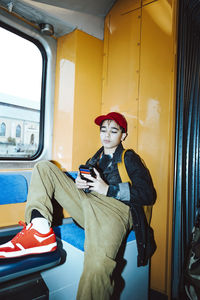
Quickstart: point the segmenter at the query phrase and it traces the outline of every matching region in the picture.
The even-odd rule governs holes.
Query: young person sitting
[[[47,161],[37,163],[34,168],[29,189],[25,214],[26,226],[24,223],[24,229],[19,233],[9,242],[0,246],[0,258],[8,258],[54,251],[57,247],[55,235],[51,227],[53,213],[52,198],[54,197],[61,206],[66,209],[73,219],[84,228],[85,232],[84,255],[84,268],[79,284],[77,299],[82,299],[87,300],[94,299],[103,300],[110,299],[114,286],[112,275],[116,265],[115,258],[122,243],[127,234],[133,227],[133,221],[130,206],[132,205],[139,209],[139,215],[143,205],[152,205],[156,199],[156,193],[148,169],[145,167],[140,158],[133,150],[128,150],[125,154],[125,165],[132,184],[122,181],[119,174],[118,165],[122,158],[123,148],[122,143],[127,136],[127,122],[123,115],[117,112],[113,112],[100,116],[95,119],[95,123],[100,126],[100,137],[102,146],[86,164],[89,168],[93,170],[94,174],[85,174],[83,179],[79,172],[75,182],[52,163]]]

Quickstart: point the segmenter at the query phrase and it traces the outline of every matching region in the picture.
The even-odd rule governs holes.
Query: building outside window
[[[21,137],[21,126],[19,125],[17,125],[16,130],[16,138],[19,137]]]
[[[4,101],[0,102],[0,121],[1,125],[4,124],[3,128],[7,127],[7,129],[4,135],[0,135],[0,156],[6,155],[15,156],[27,156],[35,153],[38,147],[39,141],[40,114],[40,109],[35,102],[28,101],[25,108],[24,103],[20,98],[13,97],[6,95],[0,94],[0,99]]]
[[[0,131],[0,136],[5,136],[6,130],[6,126],[4,122],[2,124],[1,122]]]

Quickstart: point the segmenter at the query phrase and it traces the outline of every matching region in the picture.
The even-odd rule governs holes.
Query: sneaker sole
[[[0,259],[3,258],[10,258],[23,256],[27,255],[36,254],[41,254],[43,253],[55,251],[57,248],[57,244],[56,242],[45,246],[41,246],[32,248],[24,249],[18,251],[8,252],[1,252],[0,250]]]

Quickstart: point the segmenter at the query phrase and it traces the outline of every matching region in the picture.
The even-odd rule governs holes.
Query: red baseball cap
[[[102,115],[97,117],[94,121],[96,124],[100,126],[101,125],[103,121],[108,120],[114,120],[119,126],[123,128],[126,133],[127,131],[127,122],[125,118],[122,114],[115,112],[111,112],[106,115]]]

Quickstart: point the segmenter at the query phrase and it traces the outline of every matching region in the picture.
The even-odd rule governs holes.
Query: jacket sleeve
[[[135,204],[138,205],[151,205],[155,203],[156,197],[156,193],[149,170],[147,168],[144,164],[139,156],[135,152],[130,150],[126,152],[125,157],[125,163],[127,171],[132,183],[131,186],[129,183],[130,193],[130,201]]]
[[[125,183],[110,184],[108,189],[107,196],[116,198],[117,199],[121,201],[130,201],[130,184],[127,182],[123,182]]]

